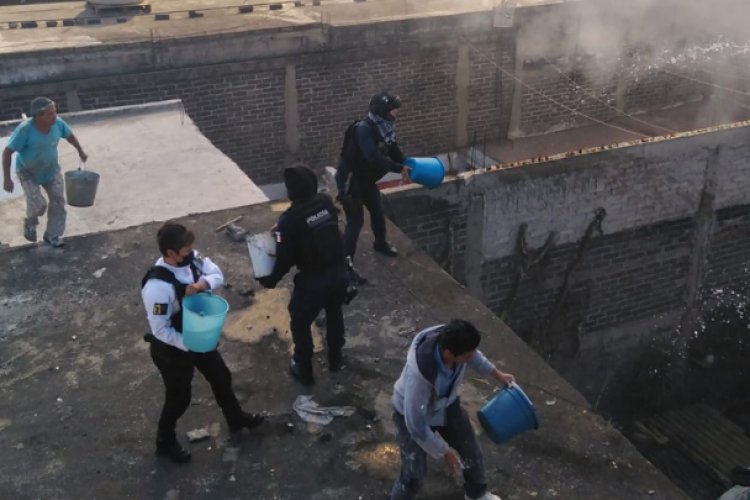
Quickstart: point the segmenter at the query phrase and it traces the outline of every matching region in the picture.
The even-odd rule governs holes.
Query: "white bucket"
[[[276,241],[271,232],[265,232],[250,236],[246,238],[249,254],[255,277],[258,278],[269,276],[273,270],[276,258]]]

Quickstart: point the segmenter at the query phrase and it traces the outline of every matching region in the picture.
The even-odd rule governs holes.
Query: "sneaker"
[[[292,376],[296,379],[302,384],[306,386],[310,386],[314,385],[314,379],[312,371],[312,368],[306,370],[297,363],[292,359],[289,366],[289,370]]]
[[[473,499],[469,496],[465,496],[465,500],[502,500],[500,497],[489,492],[485,492],[485,494],[480,497]]]
[[[55,248],[59,248],[63,246],[64,242],[63,238],[58,236],[54,237],[49,237],[45,235],[43,238],[44,242]]]
[[[190,452],[181,446],[177,440],[161,440],[157,439],[156,446],[156,452],[157,456],[166,457],[176,463],[186,463],[191,460],[191,456]]]
[[[245,428],[249,430],[253,429],[261,425],[264,421],[265,417],[259,414],[248,413],[246,412],[242,412],[242,416],[237,422],[233,422],[229,427],[230,432],[238,432]]]
[[[28,223],[24,223],[24,235],[25,239],[31,242],[36,242],[37,238],[36,225]]]
[[[399,255],[397,249],[385,241],[381,242],[375,242],[373,245],[373,250],[383,254],[390,257],[395,257]]]

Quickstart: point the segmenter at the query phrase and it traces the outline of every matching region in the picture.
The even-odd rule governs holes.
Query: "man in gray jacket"
[[[515,381],[514,375],[498,370],[477,348],[480,342],[480,334],[472,324],[464,320],[454,319],[447,324],[435,326],[422,331],[414,338],[407,355],[407,361],[395,385],[392,401],[394,408],[393,420],[396,426],[401,462],[401,471],[392,488],[390,496],[391,500],[413,499],[421,488],[426,471],[426,455],[443,459],[451,474],[459,479],[463,475],[465,499],[488,500],[501,500],[498,496],[487,491],[482,454],[466,411],[461,405],[458,393],[464,378],[467,364],[483,376],[491,376],[506,386]]]

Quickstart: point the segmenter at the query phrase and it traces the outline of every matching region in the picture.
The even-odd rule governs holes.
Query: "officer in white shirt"
[[[157,233],[157,240],[162,256],[143,278],[141,293],[151,330],[144,338],[150,345],[151,358],[161,374],[166,389],[165,400],[158,426],[156,445],[158,455],[168,457],[177,462],[188,462],[191,454],[178,443],[175,431],[176,423],[189,406],[191,398],[191,383],[195,367],[199,370],[210,384],[217,402],[221,408],[231,432],[239,431],[243,428],[253,429],[263,422],[263,416],[243,412],[232,389],[231,374],[218,350],[205,353],[190,352],[185,346],[182,339],[182,322],[181,305],[183,297],[218,288],[224,283],[223,272],[210,259],[201,257],[193,248],[194,234],[179,224],[167,221]]]

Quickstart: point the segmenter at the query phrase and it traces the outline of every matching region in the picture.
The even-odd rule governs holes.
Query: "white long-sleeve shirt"
[[[171,323],[171,317],[174,313],[179,312],[181,308],[173,285],[167,282],[151,278],[141,290],[141,294],[152,334],[159,340],[184,351],[188,351],[183,342],[181,333],[175,330]],[[199,280],[207,283],[212,291],[224,284],[224,277],[220,268],[208,258],[199,256],[198,252],[194,251],[195,258],[194,263],[199,272]],[[178,281],[187,285],[195,283],[191,266],[179,267],[172,266],[164,262],[163,258],[159,258],[155,265],[163,267],[173,273]]]

